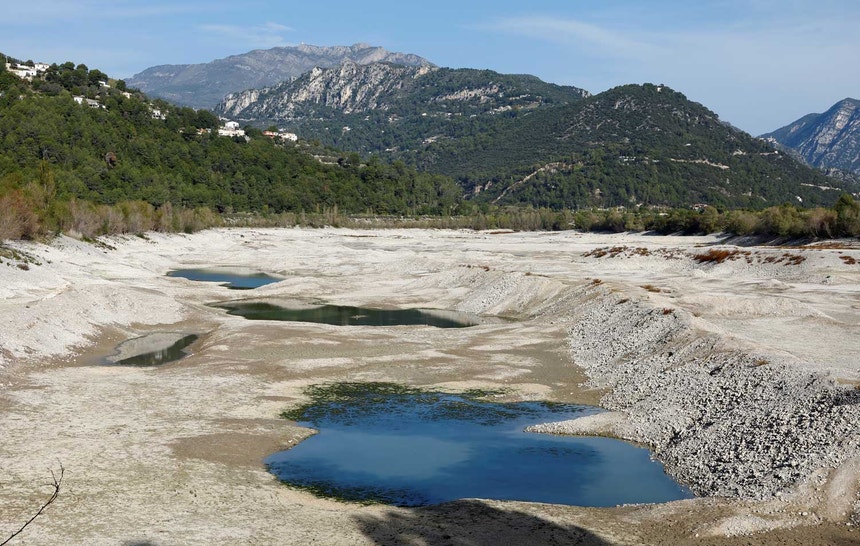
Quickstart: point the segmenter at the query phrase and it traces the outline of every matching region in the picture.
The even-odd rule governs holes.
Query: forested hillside
[[[83,200],[97,204],[111,204],[135,199],[156,208],[168,204],[185,208],[206,207],[218,212],[259,211],[311,211],[334,207],[345,212],[372,212],[380,214],[447,213],[459,200],[461,194],[451,179],[373,160],[363,164],[356,156],[335,155],[327,150],[323,160],[316,157],[322,152],[298,145],[278,143],[253,130],[249,139],[217,136],[218,118],[209,112],[172,106],[162,101],[151,101],[140,93],[128,92],[122,82],[109,81],[105,74],[82,65],[56,65],[30,83],[4,70],[0,76],[0,195],[17,195],[19,200],[44,202]]]
[[[453,141],[437,141],[413,153],[407,160],[424,168],[459,178],[466,188],[482,193],[485,199],[501,203],[528,203],[538,206],[568,207],[632,205],[688,206],[696,203],[720,207],[744,207],[759,208],[789,202],[801,205],[832,204],[841,193],[838,182],[774,149],[767,143],[722,123],[716,114],[667,87],[647,84],[621,86],[578,102],[502,121],[482,135]]]

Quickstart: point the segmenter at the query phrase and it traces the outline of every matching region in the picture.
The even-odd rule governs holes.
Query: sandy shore
[[[12,544],[535,544],[851,544],[860,541],[853,525],[858,515],[860,340],[860,244],[848,242],[837,248],[715,247],[717,238],[563,233],[481,233],[422,230],[214,230],[192,235],[113,238],[98,246],[62,237],[49,245],[15,243],[20,255],[0,264],[0,541],[17,529],[49,494],[50,469],[66,468],[61,497]],[[613,411],[595,420],[546,425],[545,432],[610,434],[649,445],[671,473],[706,497],[661,505],[593,509],[527,503],[467,500],[419,510],[336,503],[282,487],[261,465],[262,457],[298,442],[312,432],[277,418],[281,410],[301,400],[303,386],[337,380],[391,381],[456,390],[477,387],[506,387],[510,398],[599,403]],[[253,296],[379,307],[428,307],[511,318],[464,329],[340,327],[307,324],[246,321],[205,304],[251,296],[211,284],[164,276],[170,269],[207,266],[243,267],[279,275],[285,280],[253,291]],[[154,368],[107,367],[103,359],[190,334],[200,335],[186,360]],[[713,247],[732,251],[722,263],[696,260]]]

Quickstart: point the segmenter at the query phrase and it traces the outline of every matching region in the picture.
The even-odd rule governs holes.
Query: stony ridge
[[[387,110],[390,106],[392,94],[408,85],[409,81],[433,70],[429,65],[415,67],[385,63],[375,63],[363,65],[350,61],[346,61],[336,67],[327,69],[316,67],[299,77],[276,86],[259,90],[254,89],[230,94],[214,109],[219,115],[232,118],[278,120],[302,118],[313,114],[317,107],[330,108],[346,114],[378,109]]]
[[[573,325],[569,330],[569,350],[574,362],[585,369],[593,386],[611,389],[600,404],[620,414],[590,420],[601,428],[594,430],[578,425],[577,420],[529,427],[532,432],[590,434],[607,433],[652,446],[658,459],[666,465],[667,471],[699,494],[761,499],[781,495],[822,467],[833,468],[859,451],[855,424],[860,418],[860,396],[855,389],[837,384],[833,379],[792,366],[782,357],[739,349],[738,344],[714,334],[703,334],[695,329],[692,317],[679,309],[666,310],[620,296],[603,287],[588,287],[577,297]]]
[[[220,115],[260,123],[275,121],[298,122],[319,119],[341,125],[355,122],[347,118],[350,114],[373,111],[390,111],[399,118],[497,113],[520,109],[537,109],[546,104],[573,102],[589,95],[587,91],[573,87],[548,84],[532,76],[518,75],[505,75],[485,70],[436,68],[429,65],[409,66],[385,62],[361,64],[346,60],[338,66],[326,68],[317,67],[298,77],[272,87],[242,91],[228,95],[214,110]]]

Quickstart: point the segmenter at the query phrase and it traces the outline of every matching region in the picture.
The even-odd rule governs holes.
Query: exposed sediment
[[[505,542],[743,546],[854,544],[858,530],[850,516],[860,490],[856,384],[860,383],[860,241],[843,241],[820,248],[725,247],[717,237],[656,237],[633,234],[495,233],[432,230],[224,229],[193,234],[114,237],[94,245],[62,237],[47,245],[23,242],[11,244],[27,261],[0,263],[0,484],[0,538],[10,535],[44,500],[47,469],[66,468],[61,496],[26,531],[26,544],[309,544],[445,543],[462,536],[478,545]],[[344,381],[385,381],[455,391],[478,389],[502,391],[505,399],[592,403],[602,396],[608,411],[546,430],[617,436],[650,445],[672,474],[707,496],[670,503],[600,509],[510,501],[465,500],[425,510],[335,503],[284,487],[260,463],[267,455],[296,444],[312,432],[277,416],[302,400],[307,385]],[[170,269],[250,266],[284,279],[253,291],[254,297],[284,304],[316,302],[362,307],[447,309],[498,317],[471,328],[344,328],[318,324],[251,321],[226,314],[209,303],[245,297],[218,285],[165,276]],[[202,333],[185,359],[154,367],[100,365],[120,344],[129,355],[166,333]],[[695,258],[706,253],[726,260],[705,262]]]
[[[657,458],[664,463],[668,472],[700,494],[761,499],[781,494],[821,469],[836,467],[858,453],[858,424],[860,420],[860,392],[852,386],[839,385],[832,377],[792,365],[792,357],[754,350],[735,340],[697,328],[697,319],[680,309],[658,307],[621,297],[602,286],[591,286],[582,293],[569,330],[569,347],[572,360],[587,371],[590,385],[610,389],[600,402],[615,413],[583,422],[551,423],[530,427],[535,432],[613,435],[651,446]]]

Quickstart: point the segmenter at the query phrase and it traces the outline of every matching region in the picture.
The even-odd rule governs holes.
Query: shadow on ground
[[[417,544],[431,546],[461,546],[532,545],[549,544],[595,546],[611,546],[611,544],[588,531],[573,525],[560,525],[533,515],[515,511],[501,510],[477,501],[465,500],[435,506],[389,512],[381,515],[362,515],[355,517],[359,528],[368,538],[381,545],[400,545]]]

